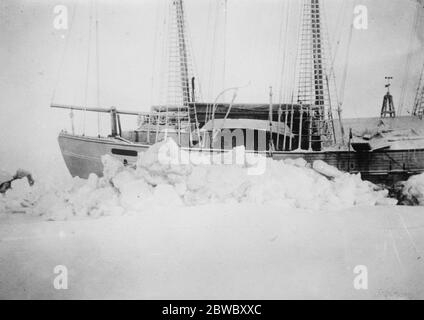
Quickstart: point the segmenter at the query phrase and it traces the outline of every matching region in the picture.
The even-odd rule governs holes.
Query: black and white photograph
[[[150,300],[161,302],[155,310],[157,316],[190,318],[265,315],[268,307],[260,301],[281,300],[424,300],[424,0],[0,0],[0,300]]]

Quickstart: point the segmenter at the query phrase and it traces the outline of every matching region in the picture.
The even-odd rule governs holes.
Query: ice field
[[[225,165],[209,164],[207,159],[191,159],[170,140],[154,146],[141,156],[135,167],[127,167],[111,157],[104,157],[104,177],[91,176],[88,180],[64,179],[55,183],[40,181],[30,188],[26,180],[15,181],[11,190],[1,197],[0,232],[0,298],[61,298],[248,299],[314,298],[411,299],[424,297],[424,217],[422,207],[395,206],[397,200],[388,198],[387,191],[361,180],[359,176],[347,174],[319,162],[309,166],[302,161],[275,161],[267,159],[249,159],[241,164]],[[423,175],[411,178],[404,186],[405,195],[423,204]],[[68,283],[66,291],[54,288],[56,266],[66,266]],[[356,288],[355,282],[358,276],[366,276],[366,288]]]

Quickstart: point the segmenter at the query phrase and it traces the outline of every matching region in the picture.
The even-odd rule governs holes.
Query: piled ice
[[[207,204],[216,202],[278,204],[284,207],[300,208],[317,210],[321,209],[344,208],[359,205],[391,205],[396,204],[395,200],[387,198],[388,192],[366,181],[362,181],[360,176],[341,172],[321,161],[316,161],[311,168],[303,159],[276,161],[262,156],[245,154],[243,148],[237,148],[222,155],[211,154],[203,152],[188,152],[181,149],[170,139],[153,146],[141,155],[134,166],[126,166],[120,161],[107,155],[102,158],[104,169],[104,176],[100,178],[93,174],[86,180],[75,178],[69,186],[55,189],[43,187],[37,184],[30,188],[24,180],[13,182],[13,188],[0,198],[0,212],[17,212],[24,211],[55,219],[76,216],[96,216],[140,212],[144,212],[154,207],[167,207],[172,210],[179,206]]]
[[[406,203],[415,205],[419,205],[424,206],[424,173],[421,174],[412,176],[407,181],[403,183],[403,188],[402,192],[403,196],[403,201],[407,200],[406,201]]]

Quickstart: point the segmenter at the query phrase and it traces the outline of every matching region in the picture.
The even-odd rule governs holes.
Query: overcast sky
[[[58,132],[69,125],[68,112],[49,108],[53,92],[55,103],[84,104],[88,49],[90,1],[0,0],[0,166],[7,169],[24,166],[42,167],[42,163],[61,162],[57,166],[63,167],[56,141]],[[287,36],[287,74],[292,70],[299,18],[300,0],[290,0],[288,32],[280,34],[280,27],[286,16],[287,0],[227,0],[226,30],[224,34],[225,0],[186,0],[186,13],[189,26],[192,51],[204,99],[212,99],[225,87],[249,85],[238,92],[237,102],[267,102],[269,85],[278,93],[283,51],[279,47]],[[157,104],[162,96],[160,91],[164,68],[163,47],[165,32],[166,0],[133,0],[107,1],[97,0],[99,25],[100,105],[133,110],[148,110],[151,104]],[[394,76],[393,93],[397,104],[405,66],[413,18],[416,8],[414,0],[359,0],[354,2],[368,7],[369,30],[355,30],[353,35],[344,103],[344,117],[362,117],[378,115],[381,105],[386,75]],[[330,41],[340,38],[335,67],[339,82],[343,68],[348,32],[353,13],[349,11],[342,15],[345,0],[324,0]],[[423,23],[412,37],[412,64],[405,109],[410,109],[423,59]],[[96,105],[95,33],[93,28],[90,52],[87,104]],[[55,15],[53,10],[56,5],[65,5],[68,9],[69,29],[57,31],[53,25]],[[89,127],[97,127],[95,118],[91,116],[86,119]],[[82,115],[75,117],[81,130]],[[104,128],[108,119],[103,119]],[[336,47],[332,42],[333,53]]]

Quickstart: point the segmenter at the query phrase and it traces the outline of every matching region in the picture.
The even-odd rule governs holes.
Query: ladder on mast
[[[422,118],[424,113],[424,63],[423,65],[418,85],[416,92],[416,95],[414,100],[413,111],[412,115]]]
[[[306,113],[309,119],[308,140],[309,150],[318,144],[318,149],[321,149],[323,145],[331,144],[335,142],[334,128],[330,92],[328,80],[324,33],[322,32],[323,24],[320,0],[303,0],[303,6],[299,55],[298,88],[297,86],[298,101],[300,105],[300,119],[303,119],[303,114]],[[301,148],[302,142],[302,128],[299,131],[299,149]]]
[[[189,104],[194,98],[194,87],[191,95],[190,89],[190,81],[193,73],[190,61],[189,48],[187,36],[187,28],[185,18],[185,12],[183,0],[170,0],[168,30],[168,72],[166,105],[158,111],[159,115],[157,119],[159,126],[172,127],[176,128],[178,135],[178,143],[181,143],[181,130],[188,128],[190,131],[190,115]]]

